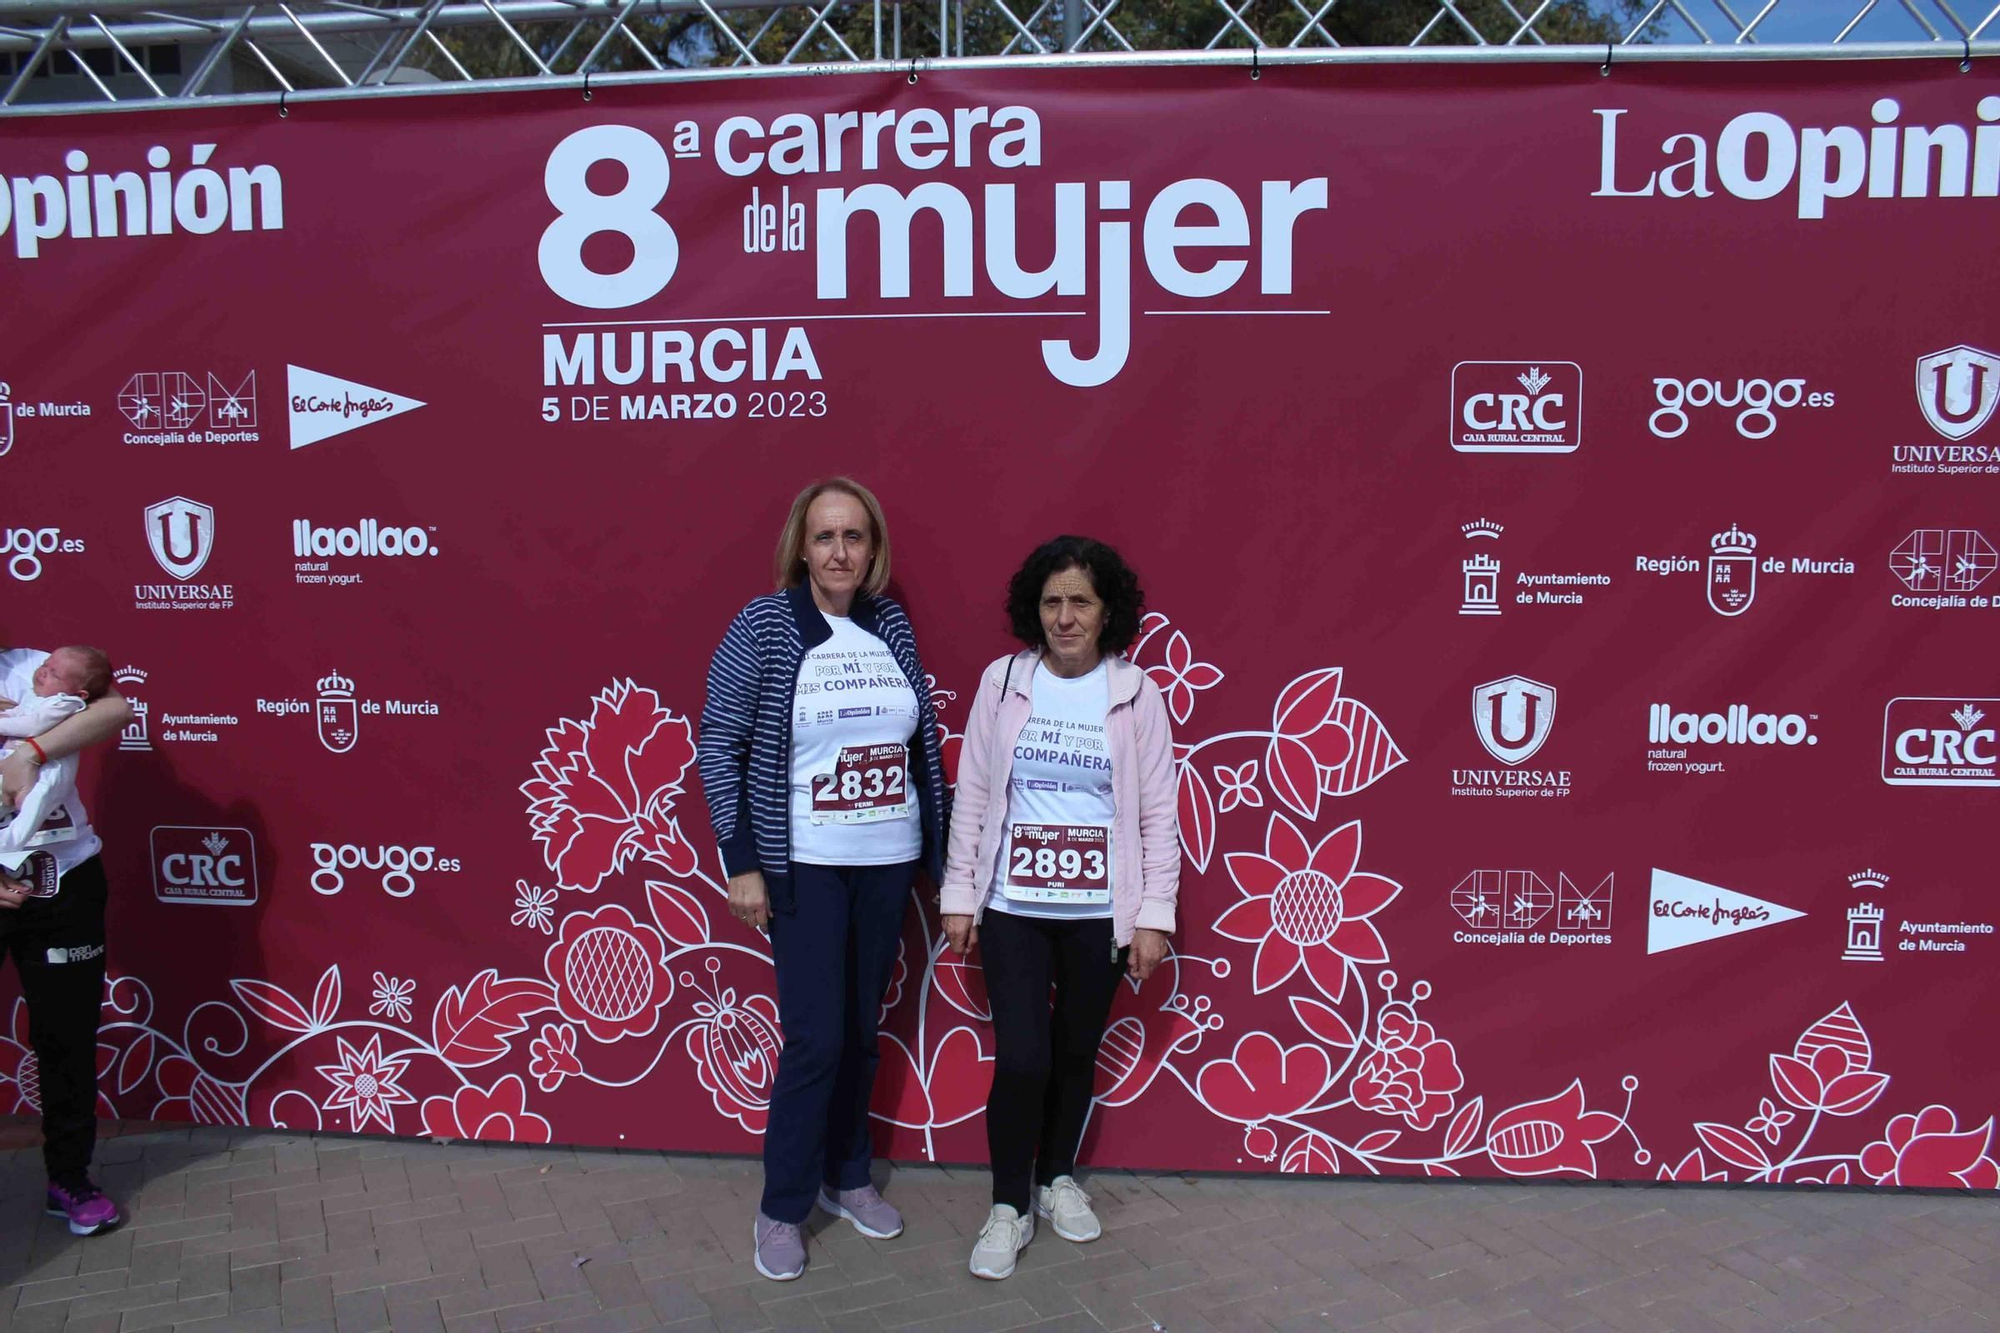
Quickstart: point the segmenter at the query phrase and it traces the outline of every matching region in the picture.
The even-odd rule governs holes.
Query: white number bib
[[[814,823],[864,823],[909,817],[913,811],[908,789],[908,749],[900,743],[842,747],[833,771],[812,776],[810,820]]]
[[[1014,823],[1010,827],[1002,889],[1005,897],[1017,901],[1093,905],[1110,904],[1111,831],[1108,825]]]

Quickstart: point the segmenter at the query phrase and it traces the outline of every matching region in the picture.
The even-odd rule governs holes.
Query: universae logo
[[[1544,744],[1552,730],[1556,710],[1557,694],[1555,688],[1517,674],[1475,687],[1472,700],[1475,731],[1486,750],[1502,763],[1516,767],[1531,758]]]
[[[215,510],[210,505],[178,496],[145,507],[144,518],[148,545],[157,563],[174,578],[184,581],[191,579],[203,568],[212,552],[215,538]]]

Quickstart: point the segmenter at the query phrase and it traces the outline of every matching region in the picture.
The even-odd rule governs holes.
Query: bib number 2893
[[[1110,830],[1103,825],[1013,824],[1007,854],[1007,871],[1003,886],[1006,896],[1014,900],[1082,904],[1108,904],[1110,900]]]
[[[812,803],[811,818],[816,822],[857,823],[904,817],[909,813],[907,746],[894,743],[844,747],[839,753],[833,771],[813,776],[811,784]]]

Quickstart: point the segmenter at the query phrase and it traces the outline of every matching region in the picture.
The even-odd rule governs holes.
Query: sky
[[[1866,6],[1867,0],[1780,0],[1755,32],[1759,42],[1829,42]],[[1923,41],[1928,35],[1899,0],[1879,0],[1847,41]],[[1679,0],[1714,42],[1734,41],[1737,30],[1714,0]],[[1945,0],[1968,28],[1977,26],[1993,6],[1995,0]],[[1676,42],[1696,41],[1693,31],[1668,7],[1663,16],[1664,40]],[[1938,9],[1937,0],[1912,0],[1939,33],[1954,39],[1957,32]],[[1735,17],[1746,24],[1761,11],[1767,0],[1725,0]],[[1981,36],[2000,39],[2000,20]]]

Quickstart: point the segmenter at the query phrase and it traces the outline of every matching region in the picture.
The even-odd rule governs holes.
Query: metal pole
[[[35,69],[68,27],[69,17],[65,15],[58,18],[50,27],[0,99],[0,107],[11,105]]]

